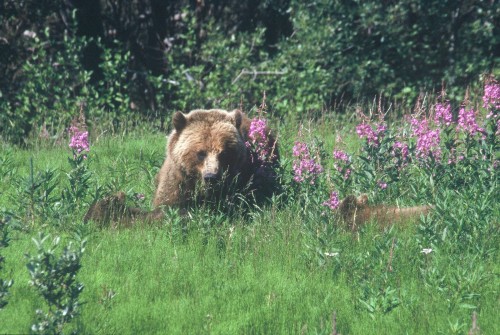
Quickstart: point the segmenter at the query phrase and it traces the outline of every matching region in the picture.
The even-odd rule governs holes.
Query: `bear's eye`
[[[198,151],[197,155],[197,159],[200,161],[202,161],[206,158],[207,154],[206,152],[202,150],[203,151]]]
[[[219,153],[219,159],[220,161],[225,163],[230,160],[231,156],[234,154],[231,150],[227,149]]]

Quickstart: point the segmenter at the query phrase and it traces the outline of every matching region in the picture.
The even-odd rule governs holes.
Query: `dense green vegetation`
[[[75,331],[82,333],[283,333],[332,334],[334,313],[338,334],[429,333],[463,334],[470,330],[478,334],[494,334],[498,328],[500,217],[498,158],[498,84],[489,80],[483,101],[472,97],[454,117],[448,102],[430,103],[404,122],[365,116],[354,120],[338,114],[326,114],[319,121],[305,122],[270,120],[281,144],[283,193],[259,206],[242,205],[230,213],[199,207],[183,218],[173,209],[162,222],[126,228],[102,228],[81,219],[92,200],[122,189],[137,205],[147,209],[154,190],[153,178],[163,160],[165,141],[164,133],[146,129],[123,135],[102,135],[102,130],[91,134],[90,151],[75,152],[68,148],[69,138],[57,144],[42,139],[31,143],[33,148],[20,150],[4,142],[0,156],[0,176],[3,187],[0,202],[10,243],[0,251],[5,260],[0,275],[5,282],[14,281],[2,298],[0,333]],[[336,215],[334,198],[367,192],[372,204],[414,205],[431,203],[435,206],[430,216],[391,227],[376,221],[353,231]],[[67,295],[51,297],[35,278],[43,281],[50,272],[52,282],[64,279]],[[306,170],[297,162],[310,159],[323,168]],[[43,244],[39,232],[50,235]],[[481,331],[473,327],[473,314]],[[61,236],[58,247],[51,241]],[[44,328],[44,319],[54,323]],[[359,106],[365,112],[371,106]]]
[[[304,1],[286,0],[264,1],[189,1],[181,0],[164,2],[160,0],[136,1],[7,1],[0,3],[0,135],[2,139],[24,144],[29,136],[59,136],[82,106],[90,123],[106,123],[115,128],[124,124],[133,125],[140,119],[159,119],[163,129],[172,111],[199,108],[241,106],[246,110],[258,104],[263,91],[268,92],[268,103],[276,116],[301,118],[307,113],[318,115],[322,111],[379,96],[412,105],[423,92],[439,93],[444,85],[453,104],[462,102],[467,85],[477,83],[483,73],[498,72],[499,28],[500,10],[495,1],[348,1],[330,0]]]
[[[498,63],[500,6],[494,1],[350,1],[328,0],[222,1],[8,0],[0,3],[0,296],[0,333],[172,334],[496,334],[500,328],[500,188],[500,92]],[[198,207],[181,216],[176,209],[167,209],[164,221],[152,223],[137,222],[133,227],[103,227],[81,219],[94,201],[123,190],[130,205],[149,210],[154,191],[154,178],[162,163],[173,111],[210,108],[240,108],[252,118],[275,129],[281,156],[277,173],[280,192],[260,203],[249,200],[248,194],[237,194],[218,208]],[[349,226],[338,212],[338,202],[350,195],[368,194],[369,205],[414,206],[432,204],[431,214],[392,226],[384,222],[371,222],[360,227]]]

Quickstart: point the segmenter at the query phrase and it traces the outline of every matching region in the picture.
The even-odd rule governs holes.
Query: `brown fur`
[[[130,222],[139,219],[155,220],[161,218],[161,207],[170,206],[185,208],[195,201],[204,200],[203,186],[210,186],[212,181],[226,180],[229,184],[238,175],[238,185],[243,186],[254,180],[254,175],[257,168],[251,158],[251,154],[245,144],[248,139],[248,134],[251,120],[240,111],[236,110],[230,112],[213,108],[212,110],[194,110],[187,114],[178,112],[174,114],[173,121],[174,128],[168,137],[166,149],[166,158],[156,178],[156,189],[153,201],[154,211],[148,212],[135,208],[128,208],[125,204],[125,193],[119,193],[94,203],[90,208],[84,219],[102,222]],[[278,154],[274,138],[270,134],[269,146],[274,152],[273,162],[278,161]]]
[[[343,221],[351,230],[355,231],[360,226],[373,220],[383,225],[388,225],[408,221],[413,221],[420,217],[420,215],[427,215],[432,208],[432,206],[419,206],[404,208],[385,206],[386,205],[372,206],[368,205],[368,199],[367,195],[362,195],[357,198],[351,194],[341,202],[338,209],[340,216]]]
[[[163,213],[158,209],[148,212],[139,208],[127,207],[126,202],[126,194],[123,192],[119,192],[115,194],[104,198],[91,205],[84,218],[84,223],[90,220],[98,222],[105,225],[110,224],[114,227],[121,226],[130,226],[137,220],[154,221],[162,218]]]

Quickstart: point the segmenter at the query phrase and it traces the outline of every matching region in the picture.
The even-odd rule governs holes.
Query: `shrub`
[[[8,227],[7,222],[0,218],[0,271],[3,269],[4,258],[1,253],[3,249],[9,246],[10,239],[8,235]],[[6,280],[0,278],[0,311],[8,304],[7,298],[9,294],[8,289],[12,286],[13,282],[12,280]]]
[[[301,116],[312,111],[317,114],[327,109],[355,100],[371,99],[376,95],[413,103],[423,91],[437,92],[447,85],[448,98],[453,105],[463,100],[466,85],[477,82],[481,73],[494,71],[497,62],[499,9],[490,1],[475,1],[464,3],[449,0],[425,4],[414,0],[400,0],[385,4],[378,1],[348,2],[333,0],[319,0],[307,2],[283,0],[269,1],[225,1],[212,3],[179,1],[165,3],[153,1],[122,3],[96,1],[61,3],[54,1],[20,3],[11,1],[1,5],[0,16],[2,32],[0,56],[7,61],[0,63],[0,129],[3,139],[24,144],[27,136],[45,129],[52,135],[69,123],[79,105],[85,104],[88,119],[104,125],[108,120],[114,128],[142,118],[159,118],[162,130],[171,110],[186,110],[202,107],[234,107],[238,105],[248,110],[257,104],[263,91],[267,91],[273,111],[280,116]],[[24,31],[16,31],[15,26],[28,28]]]
[[[70,322],[79,315],[81,303],[78,299],[80,294],[83,290],[84,286],[76,281],[76,276],[81,267],[81,260],[85,247],[85,240],[81,241],[79,246],[74,247],[72,243],[65,247],[60,255],[56,255],[56,249],[61,241],[59,237],[54,238],[53,242],[51,247],[44,247],[48,237],[40,233],[37,239],[33,240],[37,247],[37,253],[33,256],[27,255],[29,261],[27,265],[31,279],[30,283],[36,288],[39,293],[45,300],[48,306],[48,312],[41,309],[36,310],[36,322],[31,328],[32,333],[45,334],[62,334],[66,324]]]
[[[321,0],[306,3],[292,0],[291,8],[295,33],[279,45],[279,64],[287,69],[287,75],[277,82],[280,100],[295,100],[301,111],[305,108],[318,109],[343,95],[347,98],[372,97],[381,93],[387,97],[408,98],[413,101],[423,89],[439,90],[443,82],[448,86],[448,94],[454,102],[463,99],[463,89],[471,82],[477,80],[480,73],[492,70],[495,63],[494,47],[498,45],[497,30],[494,23],[500,12],[493,4],[480,1],[459,5],[454,1],[445,1],[425,3],[410,0],[382,3],[378,1],[346,2],[331,0]]]

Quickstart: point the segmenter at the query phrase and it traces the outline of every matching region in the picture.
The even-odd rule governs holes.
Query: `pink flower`
[[[366,138],[369,145],[378,146],[379,144],[379,139],[383,138],[384,134],[387,129],[386,125],[382,122],[374,125],[375,129],[370,125],[364,122],[356,126],[356,132],[361,139]]]
[[[378,185],[380,189],[385,190],[387,187],[387,183],[386,183],[381,180],[380,179],[377,183],[377,185]]]
[[[439,128],[432,130],[429,127],[427,119],[419,120],[415,118],[411,118],[411,125],[413,134],[417,139],[416,151],[417,157],[424,159],[432,155],[434,158],[439,159],[441,155],[440,140],[440,130]]]
[[[332,193],[331,191],[330,198],[326,201],[321,204],[328,207],[332,210],[336,210],[339,207],[340,203],[337,192],[333,191]]]
[[[402,142],[397,141],[393,144],[393,148],[394,152],[393,155],[400,155],[403,161],[406,161],[408,157],[409,151],[408,146],[407,144]]]
[[[378,145],[378,138],[370,125],[365,123],[360,123],[356,128],[356,132],[361,139],[366,138],[368,142],[368,144],[372,145]]]
[[[435,111],[436,111],[434,119],[434,122],[439,125],[441,124],[445,124],[447,126],[451,125],[452,121],[452,119],[451,106],[449,102],[447,102],[443,104],[438,103],[435,107]]]
[[[479,132],[480,133],[484,133],[484,129],[479,127],[476,121],[476,117],[475,112],[473,109],[467,110],[463,107],[459,110],[458,123],[457,130],[462,130],[472,136]]]
[[[337,169],[336,170],[343,174],[344,179],[346,180],[349,178],[352,171],[349,167],[350,165],[350,157],[344,151],[340,150],[334,150],[333,152],[333,156],[336,161],[333,166]]]
[[[344,151],[340,150],[335,150],[334,149],[333,154],[334,159],[345,162],[349,162],[350,160],[348,156]]]
[[[246,146],[254,150],[258,157],[261,161],[265,161],[269,159],[269,149],[267,129],[267,121],[262,118],[254,118],[251,122],[248,135],[250,140],[246,142]]]
[[[260,138],[264,142],[267,138],[266,130],[267,128],[267,123],[265,119],[259,118],[253,118],[251,122],[249,129],[249,137],[254,141],[255,141]]]
[[[387,127],[384,123],[380,123],[376,125],[376,129],[377,129],[376,131],[380,137],[381,134],[383,138],[383,132],[384,134],[387,129]]]
[[[294,180],[299,183],[304,181],[309,180],[310,184],[314,184],[314,182],[317,177],[323,170],[322,166],[318,163],[311,157],[308,145],[302,142],[296,141],[293,150],[293,156],[297,158],[293,163]]]
[[[88,132],[89,131],[80,131],[77,126],[72,126],[69,128],[69,132],[72,136],[70,142],[69,147],[74,150],[79,154],[83,151],[89,151]]]
[[[345,180],[349,179],[350,176],[352,171],[351,169],[346,169],[344,174],[344,178]]]
[[[500,86],[498,83],[494,82],[489,82],[491,83],[486,84],[484,89],[484,93],[482,98],[483,102],[483,107],[485,108],[489,108],[491,107],[495,109],[500,109]]]

